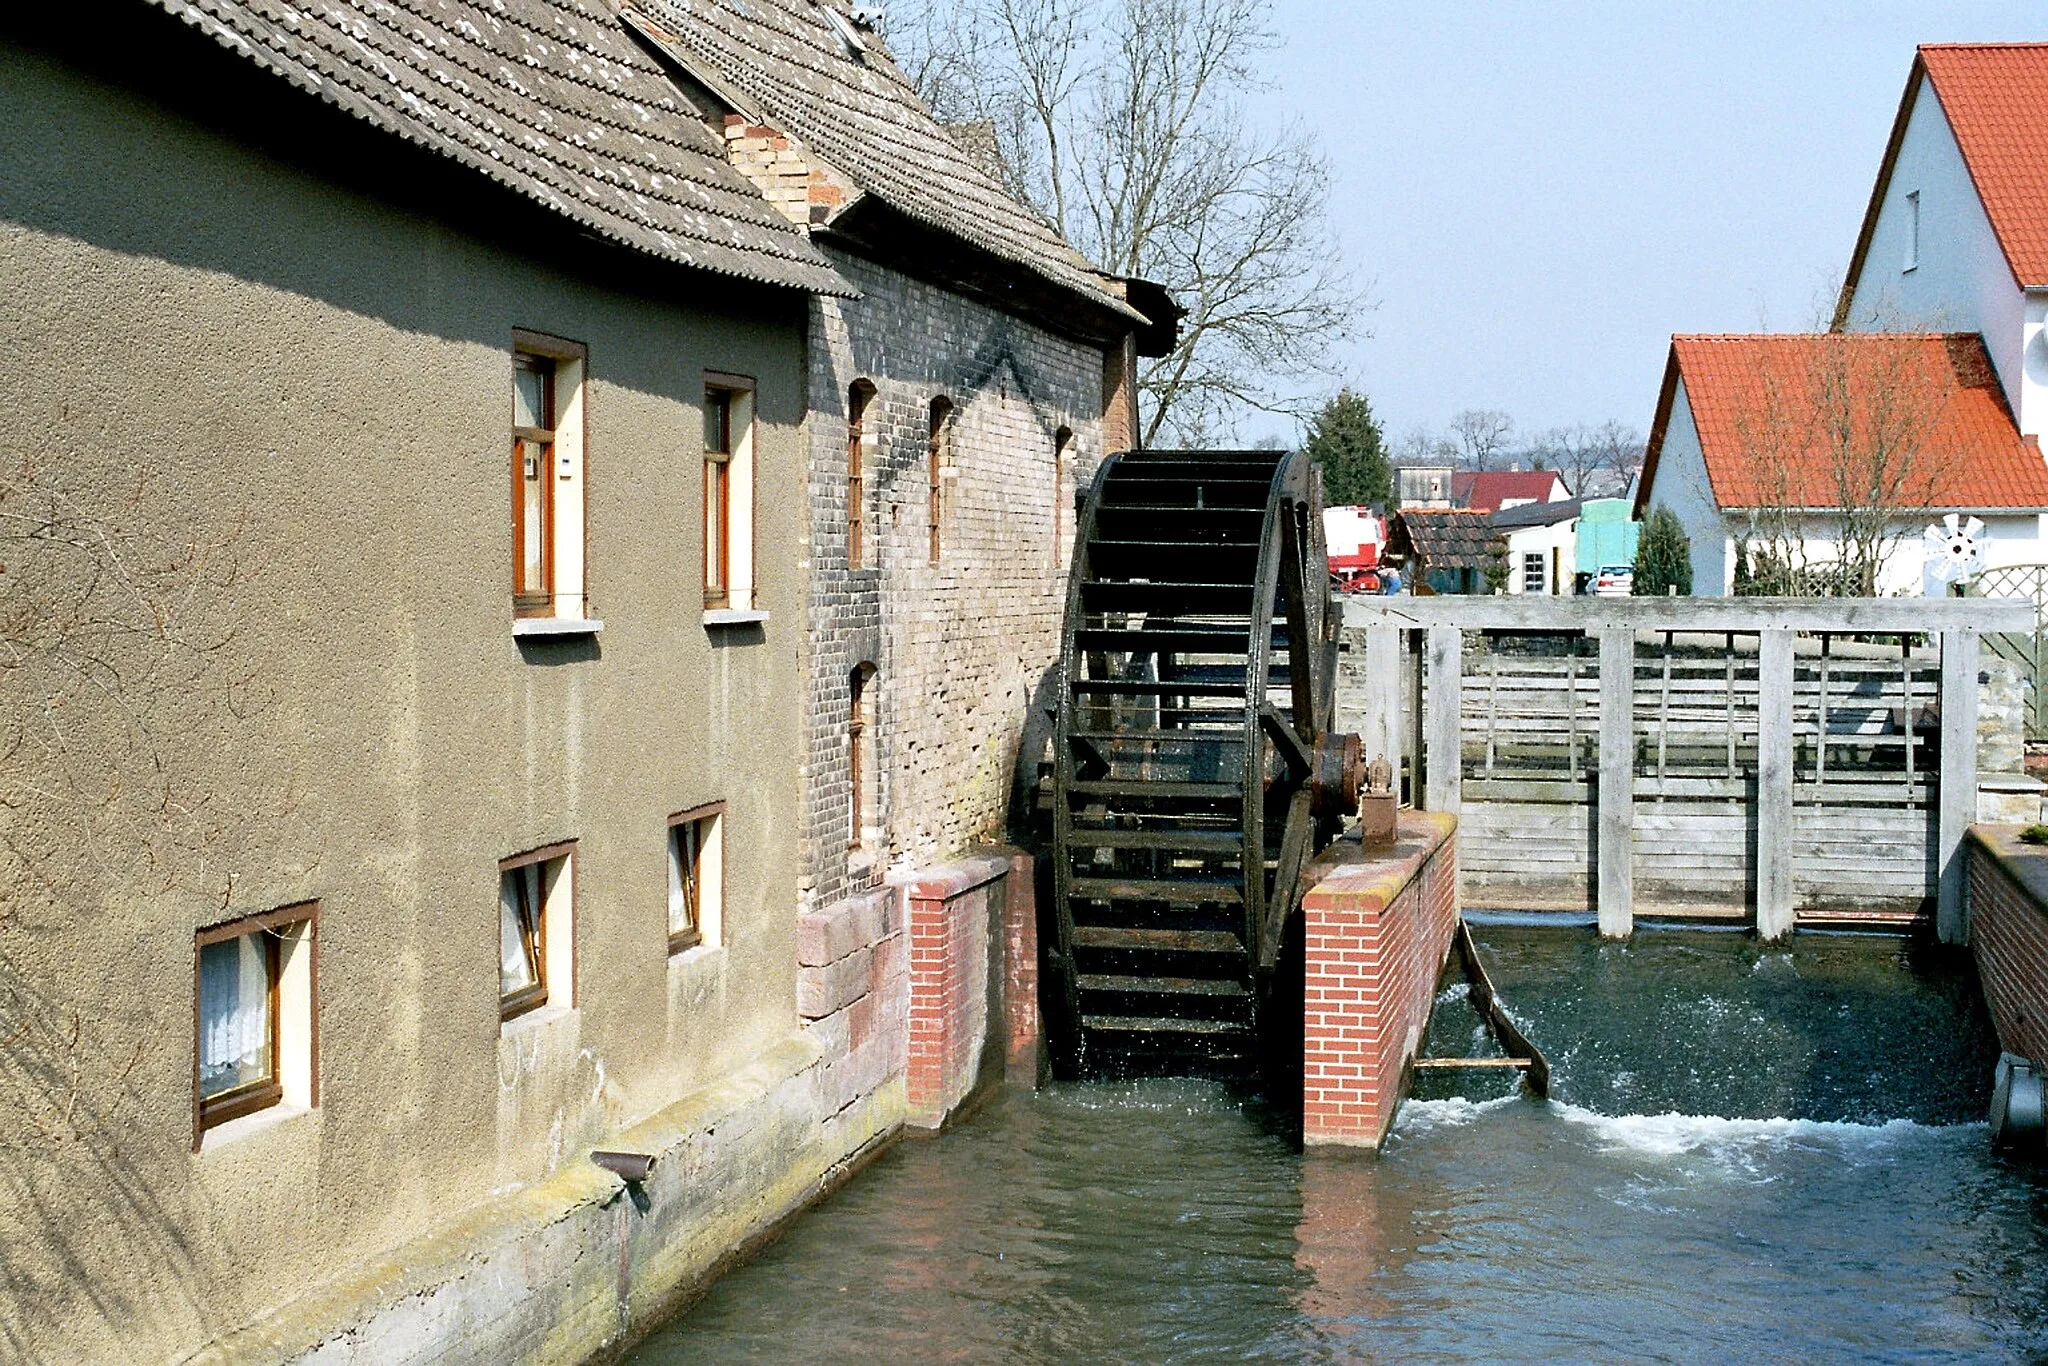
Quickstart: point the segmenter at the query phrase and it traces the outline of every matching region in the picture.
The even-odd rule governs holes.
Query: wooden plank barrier
[[[1997,600],[1539,599],[1437,597],[1346,600],[1347,645],[1339,687],[1340,727],[1408,741],[1421,806],[1460,813],[1464,904],[1519,909],[1595,911],[1603,935],[1626,936],[1637,913],[1752,918],[1766,940],[1791,934],[1799,920],[1910,919],[1934,905],[1941,937],[1959,943],[1966,934],[1958,844],[1975,808],[1977,632],[2031,626],[2031,607]],[[1404,662],[1423,677],[1375,683],[1357,675],[1375,660]]]

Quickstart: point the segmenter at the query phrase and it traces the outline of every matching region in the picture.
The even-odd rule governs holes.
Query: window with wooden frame
[[[573,927],[569,922],[572,904],[571,863],[573,842],[543,847],[501,860],[499,867],[500,949],[500,1020],[507,1021],[551,1003],[570,1005],[570,981],[573,977]]]
[[[928,562],[933,566],[940,565],[942,553],[942,530],[946,483],[953,475],[950,457],[951,430],[954,406],[950,399],[942,395],[932,399],[929,409],[928,442],[928,525],[929,531]]]
[[[512,354],[511,474],[514,617],[583,617],[585,613],[582,454],[582,391],[586,352],[580,344],[517,329]]]
[[[1523,563],[1523,592],[1541,594],[1545,591],[1546,556],[1540,551],[1524,552]]]
[[[848,848],[865,848],[874,836],[874,809],[873,790],[878,777],[868,748],[873,726],[875,665],[864,662],[849,673],[848,751],[849,805]]]
[[[1068,468],[1074,432],[1068,427],[1062,425],[1054,434],[1053,449],[1051,521],[1049,539],[1052,565],[1055,570],[1063,569],[1065,562],[1065,524],[1066,520]]]
[[[753,381],[743,376],[712,373],[706,375],[704,406],[704,605],[707,610],[753,610]]]
[[[865,487],[864,476],[867,450],[875,435],[868,431],[870,410],[877,391],[872,383],[862,378],[849,387],[847,403],[848,424],[847,447],[847,553],[849,567],[858,568],[865,564]]]
[[[722,819],[726,806],[721,801],[689,810],[670,817],[668,836],[668,942],[670,955],[700,945],[717,945],[722,928]]]
[[[284,1103],[308,1108],[317,1102],[314,1051],[316,975],[313,952],[318,905],[310,901],[205,927],[195,933],[194,975],[195,1025],[193,1078],[194,1146],[197,1151],[207,1130]]]

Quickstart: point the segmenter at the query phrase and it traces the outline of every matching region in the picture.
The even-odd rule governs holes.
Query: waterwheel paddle
[[[1288,452],[1140,452],[1106,458],[1080,516],[1057,683],[1051,779],[1054,941],[1050,947],[1047,1003],[1067,1071],[1249,1073],[1254,1069],[1258,1018],[1306,864],[1356,808],[1360,761],[1358,737],[1332,734],[1338,614],[1329,594],[1318,475],[1306,457]]]

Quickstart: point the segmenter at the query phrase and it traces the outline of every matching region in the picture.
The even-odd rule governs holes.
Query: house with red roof
[[[1454,506],[1491,513],[1532,503],[1567,501],[1572,495],[1559,474],[1551,470],[1461,471],[1452,475],[1451,501]]]
[[[1738,544],[1768,539],[1771,527],[1796,526],[1803,564],[1819,572],[1851,557],[1852,524],[1877,507],[1889,512],[1876,591],[1887,594],[1924,591],[1923,526],[1950,511],[1982,521],[1975,545],[1985,567],[2048,562],[2048,469],[2038,441],[2048,419],[2048,148],[2048,44],[1923,45],[1916,54],[1828,334],[1673,337],[1635,504],[1638,517],[1660,502],[1677,512],[1691,534],[1695,592],[1731,591]]]

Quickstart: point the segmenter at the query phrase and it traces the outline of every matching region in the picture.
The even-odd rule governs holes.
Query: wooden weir
[[[1418,805],[1460,813],[1464,904],[1522,909],[1595,909],[1606,934],[1628,934],[1636,913],[1753,918],[1766,939],[1827,919],[1910,919],[1935,903],[1944,939],[1961,936],[1961,898],[1954,853],[1974,812],[1978,632],[2025,628],[2033,618],[2028,604],[1977,599],[1633,599],[1447,596],[1347,599],[1346,652],[1338,676],[1341,723],[1397,743]],[[1399,659],[1408,686],[1364,686]]]

